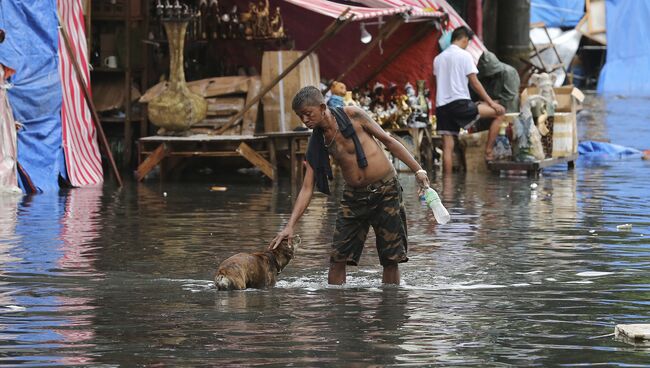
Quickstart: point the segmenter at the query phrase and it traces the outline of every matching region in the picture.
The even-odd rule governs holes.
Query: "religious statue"
[[[270,23],[271,33],[271,37],[274,38],[284,38],[285,36],[283,22],[282,17],[280,11],[280,7],[278,6],[272,18]]]
[[[553,87],[557,77],[555,74],[542,73],[538,74],[533,74],[530,79],[531,84],[535,85],[538,89],[539,96],[543,97],[543,101],[533,101],[531,104],[531,110],[538,129],[542,137],[542,142],[546,156],[551,158],[553,149],[553,130],[555,110],[558,104]]]
[[[220,35],[221,31],[221,18],[219,10],[219,5],[217,0],[211,0],[209,11],[209,15],[207,18],[208,20],[206,25],[208,34],[210,39],[218,39]]]
[[[412,112],[412,109],[408,102],[410,96],[404,95],[400,95],[397,99],[397,124],[401,127],[406,127],[408,124],[409,118]]]
[[[343,100],[347,91],[346,86],[343,82],[333,81],[331,87],[331,96],[326,104],[331,108],[336,107],[341,107],[345,105]]]
[[[513,124],[513,160],[521,162],[530,162],[544,159],[545,156],[539,131],[534,123],[533,116],[531,109],[533,104],[546,104],[545,98],[539,95],[532,95],[523,104],[520,112]]]
[[[208,39],[207,23],[208,25],[208,4],[207,0],[201,0],[199,6],[199,38],[203,40]]]
[[[353,92],[347,90],[343,100],[345,106],[353,106],[360,107],[359,103],[353,97]]]
[[[257,9],[257,13],[255,17],[256,23],[254,29],[254,36],[257,38],[267,38],[271,35],[270,18],[270,9],[269,0],[265,0],[265,2],[259,1]]]

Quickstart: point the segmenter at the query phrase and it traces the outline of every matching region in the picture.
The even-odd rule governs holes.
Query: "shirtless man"
[[[377,141],[381,142],[393,155],[405,163],[416,175],[416,179],[421,189],[429,185],[427,174],[402,144],[388,134],[360,108],[351,106],[332,110],[324,103],[322,94],[316,87],[308,86],[300,90],[294,98],[292,108],[306,126],[314,130],[308,147],[306,174],[290,218],[283,230],[273,239],[269,247],[274,249],[284,239],[292,237],[295,225],[310,203],[315,186],[328,195],[327,178],[321,177],[328,173],[324,172],[321,165],[313,159],[319,155],[316,151],[322,147],[324,160],[328,160],[330,153],[341,169],[345,185],[334,233],[327,283],[339,285],[346,282],[346,264],[358,265],[370,224],[375,231],[379,258],[383,268],[383,283],[400,284],[398,264],[407,261],[407,242],[406,217],[402,202],[402,189],[396,176],[396,170],[386,156]],[[348,117],[356,136],[345,136],[337,121]],[[365,155],[365,160],[359,155],[359,145],[362,149],[361,156]],[[329,160],[324,165],[329,169]],[[353,141],[358,138],[358,145]]]

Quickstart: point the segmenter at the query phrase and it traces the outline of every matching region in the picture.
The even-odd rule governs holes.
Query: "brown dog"
[[[248,288],[264,288],[274,286],[276,282],[276,275],[280,273],[288,264],[294,256],[294,250],[300,242],[299,237],[295,237],[290,244],[285,238],[276,249],[249,254],[247,253],[239,253],[223,261],[220,265],[215,276],[215,285],[218,290],[242,290]]]

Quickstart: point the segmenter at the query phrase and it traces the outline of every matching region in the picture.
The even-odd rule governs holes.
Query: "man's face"
[[[304,106],[295,112],[301,120],[309,129],[313,129],[321,123],[324,119],[324,110],[325,105],[323,104],[316,106]]]

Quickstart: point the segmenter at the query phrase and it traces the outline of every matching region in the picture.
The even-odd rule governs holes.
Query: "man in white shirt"
[[[491,99],[477,78],[478,71],[470,53],[465,50],[474,34],[468,27],[460,26],[453,31],[451,37],[451,45],[434,59],[434,73],[437,85],[436,92],[436,106],[437,132],[443,137],[443,173],[452,173],[452,157],[456,138],[461,128],[468,129],[480,118],[496,118],[502,116],[505,112],[505,108]],[[495,119],[491,125],[486,148],[486,160],[491,160],[492,148],[498,132],[499,119]],[[471,102],[468,83],[483,101],[478,103]]]

